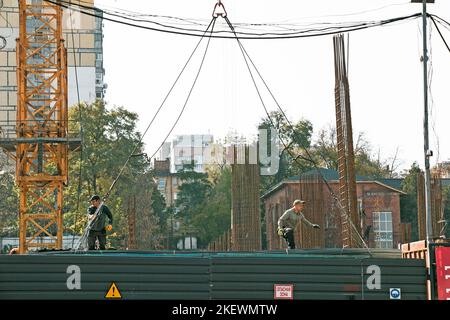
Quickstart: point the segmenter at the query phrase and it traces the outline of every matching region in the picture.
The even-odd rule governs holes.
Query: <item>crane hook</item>
[[[227,16],[227,12],[224,5],[223,4],[221,0],[218,0],[214,7],[212,16],[215,18],[216,18],[220,16],[224,18]]]

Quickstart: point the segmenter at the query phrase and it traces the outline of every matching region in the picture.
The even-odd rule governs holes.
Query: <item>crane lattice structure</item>
[[[81,141],[76,138],[70,138],[68,134],[67,54],[64,44],[62,25],[62,8],[58,5],[52,4],[45,1],[19,0],[20,24],[16,50],[17,58],[17,73],[18,95],[15,136],[1,139],[0,145],[16,162],[16,182],[20,192],[19,215],[19,253],[25,253],[31,248],[41,248],[58,249],[62,248],[63,230],[63,188],[68,182],[68,157],[69,147],[77,147]]]

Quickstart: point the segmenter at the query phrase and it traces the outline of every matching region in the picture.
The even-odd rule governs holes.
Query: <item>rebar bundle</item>
[[[231,230],[229,229],[223,234],[218,238],[208,244],[208,251],[216,252],[220,252],[231,251],[232,249],[231,234]]]
[[[307,176],[304,175],[300,180],[299,189],[299,198],[307,202],[306,203],[303,213],[308,220],[321,226],[325,226],[326,215],[331,212],[327,210],[331,201],[331,197],[326,194],[324,183],[317,174],[312,174]],[[313,229],[306,225],[302,224],[296,231],[296,236],[300,248],[321,248],[325,247],[325,227],[319,230]]]
[[[128,200],[127,208],[128,218],[128,249],[137,249],[136,234],[136,196],[130,196]]]
[[[339,199],[343,208],[341,216],[343,247],[354,247],[359,244],[357,232],[352,228],[352,224],[359,227],[359,216],[357,210],[356,185],[353,143],[349,89],[344,41],[344,36],[340,34],[333,37],[334,49],[335,73],[335,90],[336,122],[338,157],[339,189]]]
[[[231,236],[232,246],[234,251],[250,251],[261,250],[261,225],[260,216],[259,185],[260,180],[259,171],[260,169],[257,161],[250,161],[252,155],[249,146],[245,145],[241,146],[234,146],[233,153],[234,162],[231,166],[232,170],[232,219],[231,223],[232,229]]]

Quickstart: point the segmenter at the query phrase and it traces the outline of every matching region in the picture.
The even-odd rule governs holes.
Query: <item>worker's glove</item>
[[[320,229],[320,226],[317,224],[313,224],[312,228],[313,227],[315,229]]]
[[[284,229],[282,228],[278,228],[277,233],[279,236],[284,236]]]
[[[112,225],[107,225],[105,228],[106,231],[112,231],[113,228]]]

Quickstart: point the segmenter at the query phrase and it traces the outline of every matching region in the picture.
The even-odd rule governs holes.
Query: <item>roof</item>
[[[290,183],[296,183],[302,180],[309,179],[313,177],[317,177],[321,176],[328,182],[333,182],[339,180],[339,176],[337,171],[332,169],[321,168],[310,170],[305,172],[300,175],[290,177],[282,181],[275,185],[266,192],[261,198],[265,198],[274,192],[278,190],[284,185]],[[399,193],[406,194],[402,191],[401,184],[404,179],[375,179],[363,176],[356,175],[356,182],[358,183],[365,182],[369,183],[370,182],[375,183]],[[450,186],[450,178],[449,181]]]

